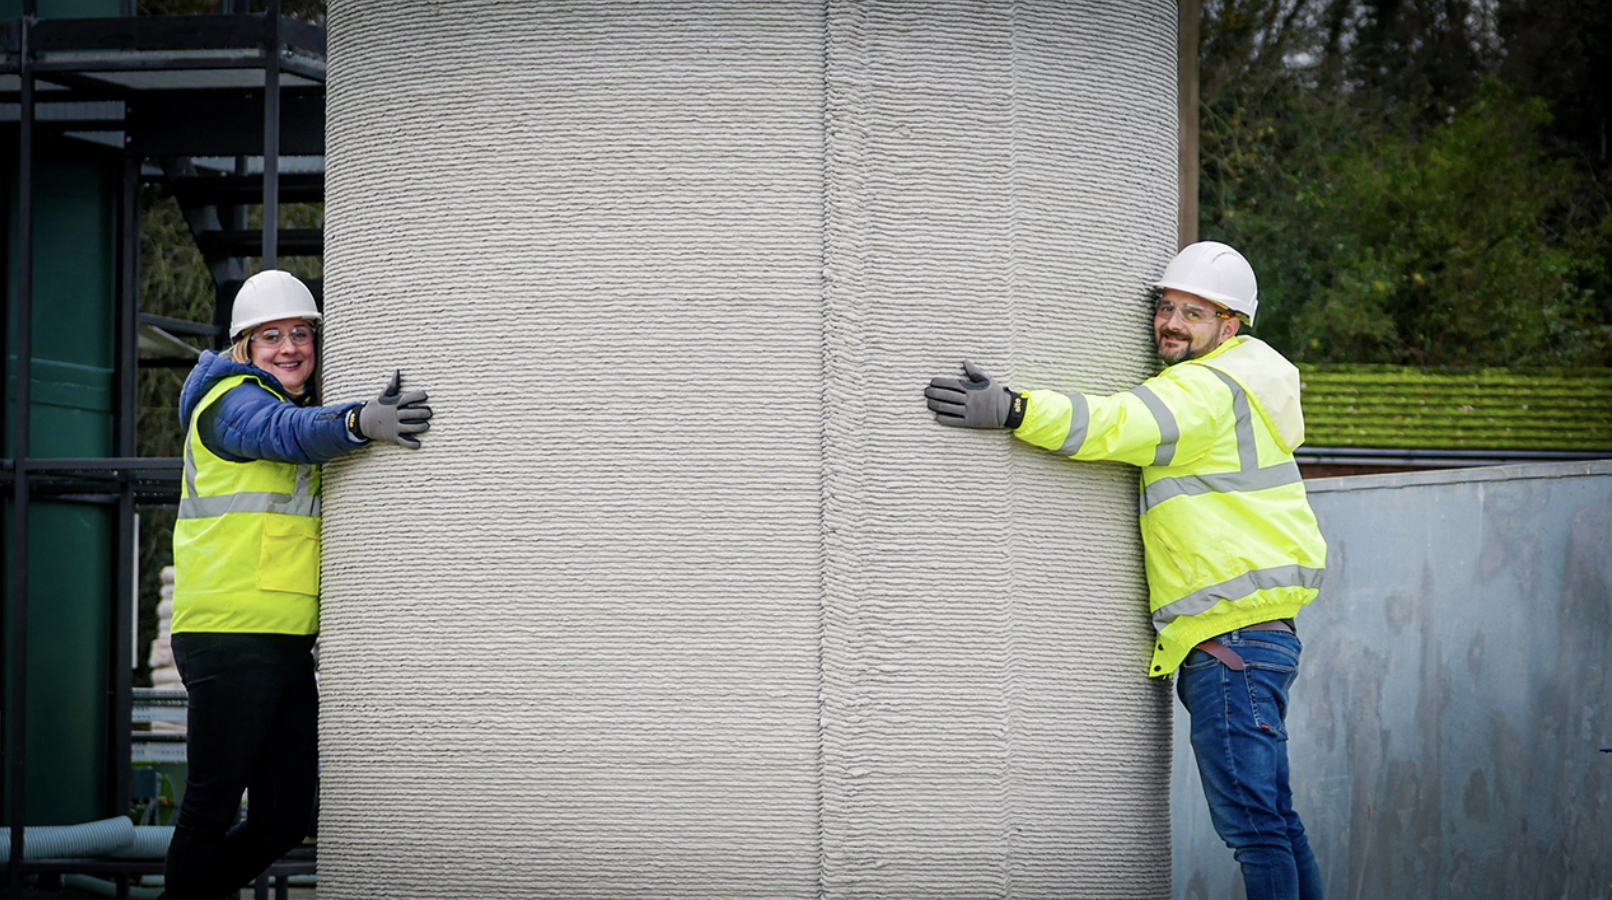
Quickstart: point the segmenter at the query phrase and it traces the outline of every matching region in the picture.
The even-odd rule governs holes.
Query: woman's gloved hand
[[[370,440],[391,442],[410,449],[417,449],[422,445],[414,435],[427,431],[433,410],[426,404],[427,394],[423,391],[401,392],[401,372],[397,369],[388,385],[376,399],[369,401],[357,410],[354,431],[360,437]]]

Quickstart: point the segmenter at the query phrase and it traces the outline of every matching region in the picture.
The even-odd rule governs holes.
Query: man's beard
[[[1167,364],[1172,365],[1196,357],[1206,351],[1210,348],[1200,348],[1196,350],[1192,345],[1192,338],[1190,334],[1166,332],[1161,332],[1156,343],[1156,349],[1160,358]],[[1185,346],[1178,351],[1168,352],[1164,349],[1164,338],[1172,338],[1184,342]]]

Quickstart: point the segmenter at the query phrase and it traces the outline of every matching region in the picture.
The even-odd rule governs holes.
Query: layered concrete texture
[[[1015,384],[1120,391],[1151,373],[1146,284],[1173,254],[1176,231],[1175,3],[1149,2],[341,2],[329,5],[326,396],[370,397],[395,367],[430,393],[436,416],[422,451],[377,447],[328,468],[325,527],[320,897],[470,897],[1164,897],[1169,891],[1169,695],[1144,677],[1149,643],[1131,469],[1072,465],[993,433],[943,430],[923,407],[922,387],[968,357]]]
[[[1604,897],[1612,880],[1612,718],[1607,704],[1612,688],[1612,460],[1322,479],[1306,485],[1332,551],[1323,594],[1298,620],[1305,651],[1291,701],[1289,728],[1295,801],[1322,867],[1326,896],[1336,898],[1418,897],[1433,900],[1533,900]],[[1236,865],[1211,830],[1181,716],[1176,727],[1176,897],[1186,900],[1241,897]]]

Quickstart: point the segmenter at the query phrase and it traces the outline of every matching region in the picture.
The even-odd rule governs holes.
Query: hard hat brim
[[[318,312],[289,315],[268,315],[251,318],[239,323],[236,323],[230,340],[238,340],[242,335],[261,324],[284,318],[300,318],[318,325],[322,320],[323,314]]]

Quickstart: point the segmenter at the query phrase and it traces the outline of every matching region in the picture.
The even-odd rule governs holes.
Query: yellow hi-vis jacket
[[[1325,565],[1326,545],[1308,501],[1292,451],[1304,442],[1297,369],[1259,339],[1239,335],[1202,357],[1174,365],[1130,391],[1108,396],[1029,391],[1025,418],[1013,434],[1022,440],[1076,460],[1116,460],[1142,466],[1140,522],[1156,641],[1149,674],[1162,677],[1174,672],[1194,646],[1207,639],[1257,623],[1292,617],[1316,597]]]
[[[248,374],[224,378],[199,401],[187,428],[181,498],[174,534],[175,580],[171,631],[306,634],[318,633],[321,511],[319,467],[257,460],[236,463],[215,455],[202,443],[197,426],[204,411],[230,390],[250,380],[286,400],[270,386]]]

